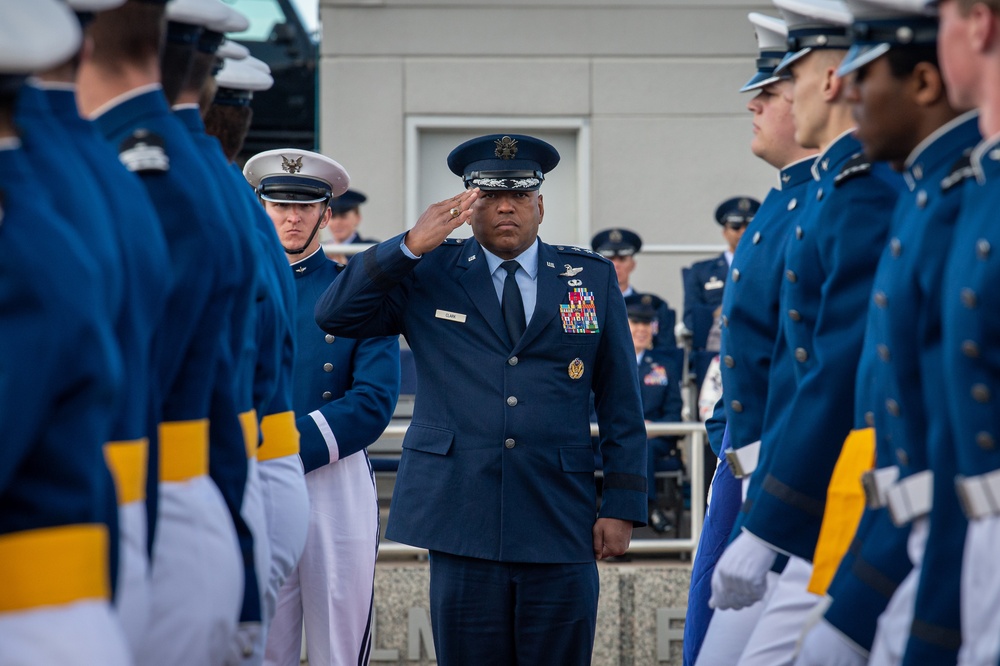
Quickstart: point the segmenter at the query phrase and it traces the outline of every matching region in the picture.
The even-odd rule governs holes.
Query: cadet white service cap
[[[316,152],[290,148],[265,151],[250,158],[245,165],[243,172],[246,179],[254,187],[261,199],[267,201],[289,203],[318,203],[343,194],[349,187],[350,177],[344,168],[334,160]]]
[[[780,10],[788,30],[787,54],[775,70],[775,74],[781,74],[793,63],[815,50],[829,49],[848,50],[850,43],[846,27],[851,22],[851,16],[843,0],[773,0],[776,7]]]
[[[67,61],[77,53],[81,44],[82,35],[79,21],[71,9],[62,0],[0,0],[0,74],[24,75],[45,70]]]
[[[241,60],[249,56],[250,50],[245,46],[232,40],[227,39],[222,42],[216,53],[219,57],[225,59]]]
[[[848,33],[853,43],[837,71],[839,76],[843,76],[868,64],[895,48],[903,48],[915,46],[935,46],[937,41],[938,23],[936,8],[928,6],[926,0],[846,0],[853,19]]]
[[[757,72],[739,91],[744,92],[755,90],[781,79],[774,71],[787,51],[787,27],[782,19],[754,12],[747,15],[754,27],[759,49],[759,56],[756,62]]]

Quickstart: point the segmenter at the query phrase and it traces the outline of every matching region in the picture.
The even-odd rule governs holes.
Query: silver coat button
[[[794,355],[795,359],[800,362],[804,362],[808,360],[809,356],[807,350],[804,348],[800,347],[795,350]]]
[[[326,334],[325,337],[325,341],[328,343],[333,343],[335,339],[335,336],[330,334]]]
[[[333,368],[334,367],[332,363],[325,363],[323,366],[324,371],[327,372],[332,372]]]
[[[333,395],[330,391],[327,391],[323,392],[322,397],[324,400],[328,400],[332,399]]]
[[[511,396],[507,398],[507,404],[512,407],[517,405],[518,401],[516,397],[512,396]]]
[[[511,449],[514,448],[515,444],[515,440],[511,438],[509,438],[505,440],[504,445],[507,449]]]
[[[518,357],[514,356],[509,359],[508,360],[508,364],[511,366],[516,366],[518,362]]]

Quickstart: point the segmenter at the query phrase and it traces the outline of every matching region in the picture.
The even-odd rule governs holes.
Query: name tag
[[[465,323],[467,316],[464,314],[437,309],[435,313],[436,318],[459,322],[460,323]]]

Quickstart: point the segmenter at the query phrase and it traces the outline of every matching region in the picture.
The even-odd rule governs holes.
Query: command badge
[[[576,358],[568,365],[568,373],[571,379],[578,380],[584,375],[584,363],[580,358]]]

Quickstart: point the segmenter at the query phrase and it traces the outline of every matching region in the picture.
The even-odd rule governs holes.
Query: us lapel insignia
[[[555,268],[555,267],[554,263],[550,262],[546,262],[546,266],[550,268]]]
[[[575,358],[568,366],[568,374],[571,379],[576,380],[582,377],[585,369],[583,361],[579,358]]]
[[[571,277],[575,276],[580,273],[584,269],[581,267],[573,267],[569,264],[564,264],[565,271],[558,276],[563,277]]]
[[[475,260],[476,259],[476,255],[470,255],[472,256],[468,257],[467,262],[471,262]]]

